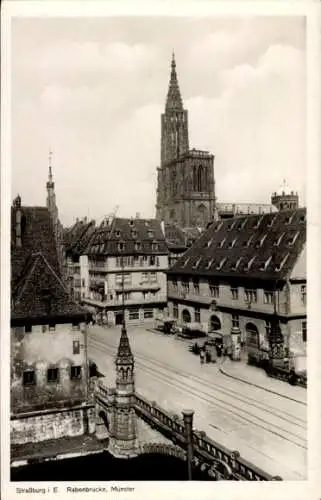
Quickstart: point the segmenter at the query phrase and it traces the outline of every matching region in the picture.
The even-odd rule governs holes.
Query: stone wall
[[[86,396],[85,348],[84,325],[73,328],[71,324],[57,324],[52,332],[47,325],[33,325],[30,332],[26,332],[24,327],[16,327],[11,329],[11,409],[13,413],[32,411],[37,409],[54,407],[67,401],[74,401],[84,400]],[[48,381],[48,371],[51,367],[57,369],[57,381]],[[34,381],[30,384],[24,384],[24,372],[34,372]],[[74,365],[80,368],[80,377],[71,379],[71,369]]]
[[[67,410],[64,409],[60,411],[36,413],[17,418],[12,418],[11,423],[11,445],[34,443],[52,439],[58,439],[64,437],[73,437],[83,435],[85,431],[84,420],[84,413],[87,409],[78,407]],[[89,433],[95,433],[95,409],[90,407],[87,411],[89,427]]]

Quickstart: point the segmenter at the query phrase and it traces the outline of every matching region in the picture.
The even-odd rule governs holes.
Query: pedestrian
[[[204,364],[205,353],[203,347],[200,351],[200,361],[201,365]]]

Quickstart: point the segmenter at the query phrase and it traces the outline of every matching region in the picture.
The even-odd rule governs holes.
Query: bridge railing
[[[222,465],[225,470],[225,474],[229,475],[229,470],[234,479],[256,481],[283,480],[279,477],[274,477],[263,471],[240,456],[238,450],[232,451],[208,437],[205,432],[197,430],[193,430],[193,435],[194,453],[195,457],[200,457],[211,463],[215,462]],[[171,413],[159,407],[157,403],[149,401],[141,395],[136,393],[135,398],[135,409],[148,423],[157,428],[163,434],[171,437],[175,443],[185,447],[186,443],[185,429],[183,420],[180,416],[171,414]]]

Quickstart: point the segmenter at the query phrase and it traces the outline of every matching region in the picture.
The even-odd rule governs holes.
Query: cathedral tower
[[[134,408],[135,381],[134,378],[134,358],[130,346],[125,324],[122,325],[121,334],[116,360],[116,388],[114,398],[111,427],[109,451],[114,455],[121,458],[135,456],[137,451],[136,422],[136,416]]]
[[[170,79],[168,91],[165,108],[165,112],[161,116],[161,166],[179,158],[183,153],[187,152],[189,148],[188,131],[188,111],[183,109],[183,104],[178,83],[175,58],[173,53],[172,58]]]
[[[215,193],[214,170],[214,156],[208,152],[189,148],[188,119],[188,111],[184,110],[177,77],[175,57],[173,53],[171,65],[170,81],[165,106],[165,111],[161,116],[161,162],[157,172],[156,218],[168,224],[177,224],[181,229],[196,227],[204,228],[215,218]]]

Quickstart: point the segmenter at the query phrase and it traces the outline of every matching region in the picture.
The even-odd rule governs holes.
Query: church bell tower
[[[177,160],[183,153],[187,152],[189,148],[188,129],[188,111],[183,109],[183,104],[181,96],[177,76],[174,52],[172,56],[170,79],[165,108],[165,112],[161,116],[161,166],[174,160]]]

